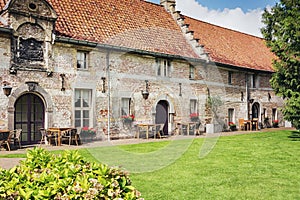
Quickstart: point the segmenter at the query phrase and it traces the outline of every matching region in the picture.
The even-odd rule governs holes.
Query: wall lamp
[[[141,92],[144,99],[147,100],[149,96],[149,87],[148,80],[145,80],[146,86],[146,90],[143,91],[143,89]]]
[[[4,93],[7,97],[11,94],[12,88],[9,84],[8,82],[4,81],[3,84],[3,91]]]
[[[249,103],[250,101],[251,105],[254,101],[254,99],[249,99]]]

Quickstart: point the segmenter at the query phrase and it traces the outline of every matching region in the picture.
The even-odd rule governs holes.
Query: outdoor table
[[[146,139],[150,138],[149,137],[149,129],[150,127],[154,127],[157,125],[155,124],[137,124],[137,126],[142,127],[146,127]],[[137,138],[139,138],[139,129],[138,131]]]
[[[191,125],[193,125],[197,123],[198,122],[177,122],[177,129],[179,126],[179,134],[183,135],[183,130],[181,129],[183,129],[182,125],[188,126],[187,127],[187,135],[189,135],[189,133]]]
[[[57,127],[53,127],[49,128],[46,130],[52,134],[53,133],[55,134],[56,132],[57,136],[57,145],[60,146],[61,146],[61,141],[62,131],[70,130],[71,129],[75,129],[73,128],[72,128],[68,127],[70,128],[64,127],[65,128]]]

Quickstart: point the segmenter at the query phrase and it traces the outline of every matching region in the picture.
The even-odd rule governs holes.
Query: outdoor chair
[[[15,133],[14,131],[11,131],[7,134],[5,134],[0,142],[0,147],[2,146],[6,146],[9,151],[11,150],[10,147],[11,140],[13,137]]]
[[[57,135],[54,133],[48,133],[48,131],[46,129],[42,128],[40,129],[41,137],[40,145],[44,143],[45,144],[47,144],[47,141],[50,145],[51,143],[51,142],[54,138],[56,146],[57,144]]]
[[[71,145],[72,141],[75,141],[76,145],[78,146],[79,135],[77,133],[77,129],[67,129],[69,130],[62,131],[61,135],[62,139],[66,139],[68,140],[68,144]]]
[[[246,128],[245,123],[246,123],[244,119],[242,118],[241,118],[237,121],[239,121],[239,129],[242,130],[246,130]]]
[[[14,140],[14,144],[18,143],[19,145],[20,150],[22,148],[21,145],[21,137],[22,129],[16,129],[15,131],[15,135],[13,139]]]

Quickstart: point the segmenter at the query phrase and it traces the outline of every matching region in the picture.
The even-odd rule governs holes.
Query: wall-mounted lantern
[[[7,97],[11,94],[12,88],[9,84],[8,82],[4,81],[3,84],[3,91],[4,93]]]
[[[143,89],[141,92],[144,99],[147,100],[149,96],[149,87],[148,80],[145,80],[146,86],[146,90],[143,91]]]
[[[101,77],[102,83],[102,93],[105,93],[106,92],[105,88],[105,84],[106,78],[105,77]]]

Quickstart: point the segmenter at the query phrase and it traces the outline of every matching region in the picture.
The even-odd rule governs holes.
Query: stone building
[[[238,124],[238,118],[249,119],[256,118],[262,123],[266,117],[282,122],[282,117],[278,109],[284,102],[276,96],[268,83],[273,72],[271,62],[274,57],[265,46],[263,39],[203,22],[180,14],[175,8],[175,0],[161,0],[161,6],[141,0],[87,0],[0,0],[0,80],[3,86],[12,87],[11,95],[7,96],[0,92],[0,127],[10,129],[23,128],[22,143],[34,143],[40,140],[39,128],[60,127],[92,127],[96,129],[98,136],[112,135],[116,133],[120,136],[135,136],[134,126],[139,123],[164,124],[163,129],[164,134],[171,134],[177,122],[189,122],[191,113],[198,113],[201,124],[218,123],[226,128],[229,121]],[[219,103],[217,107],[210,107],[209,98]],[[124,122],[125,118],[134,116],[133,122],[128,124]]]

